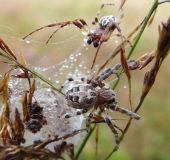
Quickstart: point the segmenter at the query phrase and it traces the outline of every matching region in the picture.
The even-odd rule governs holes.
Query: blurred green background
[[[20,40],[32,30],[53,22],[57,22],[67,20],[71,20],[75,18],[84,18],[91,28],[91,21],[102,3],[115,3],[116,7],[107,7],[102,10],[100,17],[110,14],[114,14],[119,18],[118,6],[120,5],[120,1],[116,0],[108,1],[101,0],[95,1],[81,1],[67,0],[63,1],[59,0],[52,0],[48,1],[44,0],[39,1],[17,0],[0,0],[0,36],[11,48],[16,54],[21,50],[24,54],[27,61],[30,65],[48,66],[53,63],[56,64],[68,57],[77,48],[83,43],[83,36],[79,30],[72,26],[65,28],[56,34],[51,41],[51,44],[46,45],[45,43],[54,28],[42,30],[29,37],[32,41],[29,43]],[[126,160],[152,160],[166,160],[170,159],[170,84],[169,57],[167,57],[158,74],[154,85],[138,113],[141,115],[140,121],[133,121],[133,122],[118,150],[110,159],[119,160],[121,159]],[[145,53],[153,50],[157,46],[158,32],[158,25],[167,20],[170,14],[170,3],[166,3],[158,7],[158,10],[154,20],[151,26],[146,28],[139,43],[132,56],[133,58],[137,58]],[[141,1],[127,0],[124,7],[124,11],[125,15],[120,25],[122,32],[125,36],[142,21],[149,11],[154,0],[145,0]],[[104,159],[114,147],[114,136],[106,125],[107,124],[101,124],[100,129],[98,149],[98,159]],[[145,72],[151,68],[152,63],[141,71],[136,71],[132,73],[132,99],[134,108],[138,104],[141,93],[141,89]],[[123,88],[123,86],[128,84],[125,76],[117,87],[118,99],[120,106],[129,108],[128,95],[128,89]],[[95,133],[90,139],[80,157],[81,160],[90,159],[95,159]],[[114,40],[110,39],[107,43],[103,45],[98,57],[97,62],[99,62],[109,53],[114,49],[112,44]],[[0,72],[1,78],[8,69],[6,65],[0,64]],[[127,120],[116,120],[115,123],[122,127],[126,124]],[[93,53],[89,53],[93,56],[96,50],[92,48]],[[126,117],[119,114],[119,118]],[[69,41],[65,41],[70,38],[72,39]],[[87,65],[91,65],[90,61]],[[129,48],[127,48],[127,54],[128,52]],[[44,56],[46,57],[44,61]]]

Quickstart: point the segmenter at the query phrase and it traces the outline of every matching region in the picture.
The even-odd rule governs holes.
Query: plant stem
[[[95,125],[91,128],[90,129],[87,134],[82,143],[75,156],[74,160],[77,160],[79,157],[82,151],[90,136],[96,127],[97,124],[93,124]]]
[[[138,35],[133,45],[133,46],[130,51],[127,57],[127,59],[129,59],[133,52],[142,34],[150,18],[157,7],[158,4],[158,0],[155,0],[147,16],[146,17],[145,21],[142,26]],[[120,138],[120,142],[123,140],[124,136],[128,129],[131,123],[132,118],[130,118],[125,128],[123,133]],[[135,109],[135,114],[137,111],[137,109]],[[119,79],[118,80],[119,82]]]

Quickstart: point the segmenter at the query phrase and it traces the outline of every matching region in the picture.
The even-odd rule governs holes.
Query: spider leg
[[[53,23],[55,24],[49,24],[45,26],[39,28],[35,30],[34,30],[28,34],[24,37],[23,36],[23,40],[27,38],[27,37],[40,30],[51,27],[59,26],[59,24],[57,23]]]
[[[49,41],[58,30],[67,26],[68,25],[73,24],[81,30],[83,35],[87,35],[88,33],[88,28],[86,22],[82,19],[75,19],[77,20],[73,20],[73,22],[69,24],[64,24],[62,25],[53,32],[49,38],[46,43],[46,45]]]
[[[93,69],[97,56],[100,48],[103,42],[101,43],[100,43],[95,54],[91,68],[92,69]]]
[[[141,119],[139,118],[141,117],[137,114],[129,110],[118,106],[119,105],[114,104],[112,105],[110,105],[109,108],[114,111],[118,111],[123,114],[125,114],[131,117],[132,118],[136,119],[137,120]]]
[[[83,109],[81,111],[78,111],[76,112],[76,115],[81,115],[81,114],[87,113],[91,109],[91,107],[90,108],[85,108],[85,109]],[[70,118],[73,117],[71,114],[68,113],[67,114],[65,114],[65,118]],[[90,114],[89,114],[90,115]],[[88,116],[89,117],[89,116]],[[89,118],[88,119],[89,119]],[[88,120],[87,121],[88,121]]]
[[[122,35],[123,39],[124,37],[124,41],[123,46],[125,43],[126,42],[131,46],[129,47],[133,47],[132,44],[129,39]],[[120,32],[119,34],[115,34],[110,37],[118,36],[116,37],[121,37]]]
[[[84,20],[80,18],[81,19],[77,19],[82,23],[78,23],[81,24],[83,25],[81,26],[80,24],[80,27],[78,26],[79,25],[75,23],[74,25],[76,26],[80,29],[81,29],[83,35],[88,35],[89,31],[88,25],[87,24]]]
[[[109,117],[105,111],[102,111],[103,115],[104,118],[107,124],[111,130],[114,134],[115,138],[115,142],[116,144],[114,148],[113,152],[116,152],[118,150],[119,146],[119,137],[118,133],[116,129],[118,127],[115,127],[115,125],[112,121],[110,117],[109,119]]]
[[[123,36],[121,32],[121,30],[119,26],[119,22],[118,24],[116,23],[115,22],[115,26],[117,30],[120,34],[121,39],[122,41],[122,45],[124,45]]]
[[[105,6],[108,6],[111,5],[109,6],[113,5],[114,7],[114,4],[102,4],[97,12],[95,17],[93,18],[92,23],[94,25],[96,25],[96,22],[98,26],[98,17],[101,11]]]
[[[31,32],[24,37],[23,40],[27,38],[29,36],[38,31],[46,28],[57,27],[58,27],[57,30],[56,29],[47,41],[46,43],[50,42],[49,41],[56,32],[60,29],[72,24],[79,28],[82,32],[83,35],[87,35],[89,32],[89,30],[87,24],[84,20],[80,18],[81,19],[77,19],[69,21],[55,23],[44,26],[37,29]]]
[[[71,77],[69,78],[63,83],[59,89],[61,91],[65,86],[66,85],[72,81],[73,81],[75,80]]]
[[[93,118],[94,113],[96,110],[95,106],[93,109],[89,114],[86,120],[86,124],[87,130],[89,128],[91,123],[91,119]],[[88,111],[90,109],[89,107]]]
[[[69,77],[61,86],[59,89],[60,91],[68,84],[73,81],[77,81],[73,79],[75,78]],[[83,82],[87,81],[87,78],[85,77],[81,77],[81,82]]]
[[[122,40],[122,45],[123,43],[123,37],[121,33],[121,29],[119,28],[119,24],[115,23],[116,22],[112,22],[110,23],[109,23],[104,31],[104,32],[101,37],[98,44],[99,44],[99,45],[95,54],[95,57],[94,57],[91,69],[93,69],[95,61],[96,61],[97,55],[101,46],[103,42],[107,42],[111,36],[113,32],[115,29],[116,27],[119,32]]]
[[[124,15],[124,11],[122,7],[121,9],[122,13],[121,12],[120,19],[123,19]]]
[[[94,123],[106,123],[105,119],[101,116],[97,115],[93,115],[92,119],[93,119],[95,120],[90,122],[91,124]],[[116,128],[123,133],[123,130],[119,127],[114,124],[115,128]],[[110,120],[124,120],[122,119],[115,119],[111,118]],[[112,122],[113,124],[113,121]]]
[[[58,30],[64,27],[65,26],[61,27],[61,26],[55,30],[50,36],[47,41],[46,43],[47,45],[49,41]]]
[[[98,75],[93,77],[90,82],[91,82],[91,83],[94,87],[99,86],[103,87],[101,86],[102,84],[101,82],[109,77],[113,74],[115,74],[118,78],[118,75],[119,71],[122,66],[121,63],[116,64],[113,68],[108,68],[106,69]],[[134,63],[137,61],[133,60],[127,60],[127,63]],[[131,69],[130,67],[129,69]]]

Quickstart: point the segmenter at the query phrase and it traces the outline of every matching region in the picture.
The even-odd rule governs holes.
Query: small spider
[[[46,43],[50,42],[49,41],[58,30],[72,24],[79,28],[81,30],[82,34],[86,36],[86,41],[90,46],[91,42],[95,48],[97,48],[94,59],[92,65],[91,69],[92,69],[96,60],[97,55],[101,46],[103,42],[107,42],[110,38],[114,30],[117,29],[120,34],[123,43],[123,37],[121,33],[121,30],[119,26],[120,23],[115,16],[111,15],[109,15],[102,17],[99,21],[98,18],[100,12],[104,6],[109,5],[115,5],[113,4],[102,4],[96,15],[93,19],[92,21],[92,25],[94,25],[97,27],[94,29],[90,30],[87,24],[84,20],[80,18],[63,22],[60,22],[47,25],[39,28],[31,32],[23,38],[23,40],[34,33],[45,28],[54,27],[58,27],[52,34],[49,38]],[[122,19],[123,17],[123,13],[122,11],[121,18]]]
[[[87,80],[87,84],[78,84],[74,86],[69,90],[66,93],[66,97],[68,105],[69,106],[77,109],[81,109],[81,111],[77,111],[77,115],[79,115],[85,113],[89,110],[92,109],[92,110],[88,116],[86,123],[86,127],[89,127],[92,117],[94,120],[95,116],[94,112],[98,109],[100,110],[105,121],[110,128],[113,133],[114,133],[116,146],[115,145],[114,151],[118,151],[117,150],[119,146],[119,136],[117,130],[118,128],[122,133],[123,131],[117,126],[116,126],[112,119],[106,111],[108,108],[108,110],[117,111],[127,115],[137,120],[141,117],[137,114],[127,109],[121,107],[117,105],[116,96],[116,95],[115,91],[107,88],[104,88],[105,84],[103,81],[109,77],[113,74],[117,74],[121,67],[122,67],[120,63],[111,68],[108,68],[102,72],[98,75],[93,77],[91,80]],[[126,62],[131,63],[133,62],[133,64],[128,66],[131,67],[135,62],[135,60],[129,60]],[[69,118],[72,116],[71,115],[67,113],[64,118]],[[73,78],[70,78],[69,81],[73,81]],[[64,87],[63,85],[62,88]]]

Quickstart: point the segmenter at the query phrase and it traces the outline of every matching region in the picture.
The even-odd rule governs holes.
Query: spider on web
[[[112,6],[115,4],[102,4],[94,18],[92,20],[92,25],[96,26],[95,27],[95,29],[89,29],[89,28],[85,20],[81,18],[73,19],[75,20],[70,20],[62,22],[52,23],[54,24],[49,24],[45,26],[39,28],[31,32],[24,37],[23,40],[27,38],[27,37],[40,30],[47,28],[54,27],[58,27],[51,35],[47,41],[46,43],[48,43],[55,33],[60,29],[72,24],[81,30],[82,34],[86,36],[87,41],[86,41],[90,46],[91,42],[96,49],[97,47],[97,50],[95,54],[91,68],[91,69],[93,68],[100,48],[103,42],[107,42],[110,38],[114,30],[117,29],[119,33],[122,40],[122,45],[123,43],[123,38],[120,27],[119,26],[120,22],[116,17],[112,15],[108,15],[103,17],[99,20],[98,21],[98,17],[103,7],[107,5],[108,6]],[[123,9],[121,9],[122,11],[122,15],[121,13],[120,19],[122,19],[124,15],[123,13]]]
[[[66,92],[66,97],[69,108],[70,107],[75,108],[80,110],[75,114],[79,115],[83,114],[87,112],[91,109],[93,110],[88,114],[86,121],[86,124],[87,130],[92,122],[92,118],[96,122],[98,122],[102,120],[104,122],[108,125],[115,137],[115,144],[116,144],[113,150],[113,152],[117,151],[119,147],[119,140],[120,140],[117,129],[123,133],[123,130],[117,126],[107,112],[109,110],[116,111],[129,116],[134,119],[139,120],[140,116],[137,114],[125,108],[121,107],[117,104],[116,95],[115,91],[110,89],[106,87],[104,80],[108,79],[112,74],[118,75],[119,71],[122,66],[120,62],[112,68],[108,68],[106,69],[98,75],[94,76],[93,78],[89,80],[89,79],[82,78],[83,84],[77,84],[75,85],[70,89]],[[134,60],[128,60],[129,68],[133,67],[136,63],[136,61]],[[96,115],[95,112],[99,109],[102,114],[102,116]],[[66,113],[64,118],[68,118],[72,117],[72,115],[68,113]],[[68,78],[67,83],[68,83],[75,80],[72,78]],[[65,88],[66,82],[65,84],[61,85],[61,89]]]

